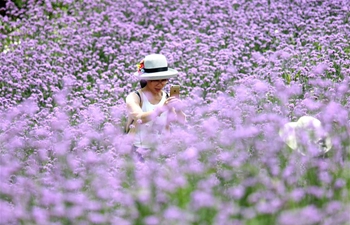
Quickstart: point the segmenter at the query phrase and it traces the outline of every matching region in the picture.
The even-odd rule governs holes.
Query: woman
[[[183,123],[186,119],[185,115],[181,110],[181,101],[177,98],[167,96],[169,95],[162,90],[167,84],[169,78],[177,77],[178,71],[169,68],[165,56],[160,54],[152,54],[145,57],[138,66],[138,70],[135,74],[140,79],[141,89],[138,90],[129,94],[126,99],[126,103],[129,116],[126,131],[134,135],[133,147],[133,151],[137,153],[141,160],[143,160],[142,156],[138,153],[138,149],[149,149],[162,131],[168,129],[170,121],[176,120]]]

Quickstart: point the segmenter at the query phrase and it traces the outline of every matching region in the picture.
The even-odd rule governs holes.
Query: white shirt
[[[155,119],[143,124],[137,124],[137,121],[135,121],[136,132],[134,138],[134,144],[136,147],[143,148],[150,148],[155,141],[156,141],[163,130],[165,129],[166,125],[167,116],[167,112],[164,112],[159,116]],[[163,105],[166,100],[166,94],[163,90],[162,98],[158,104],[151,104],[147,98],[147,97],[141,90],[142,107],[141,107],[143,112],[147,112],[155,110],[158,106]]]

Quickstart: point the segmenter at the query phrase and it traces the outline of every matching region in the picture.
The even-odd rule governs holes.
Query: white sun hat
[[[309,143],[312,143],[317,146],[321,154],[329,151],[332,146],[332,142],[329,136],[324,130],[320,121],[312,116],[301,116],[297,122],[289,122],[284,125],[279,131],[279,135],[282,139],[291,149],[299,151],[303,155],[307,154],[302,150],[301,141],[301,136],[306,134],[308,139]]]
[[[141,80],[154,80],[167,79],[178,76],[178,71],[174,69],[170,68],[168,68],[168,65],[167,60],[165,56],[161,54],[150,54],[152,55],[147,55],[138,65],[138,71],[133,75],[135,75]]]

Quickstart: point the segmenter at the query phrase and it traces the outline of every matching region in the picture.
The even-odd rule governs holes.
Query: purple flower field
[[[41,1],[33,0],[9,2],[0,17],[0,224],[48,224],[187,225],[268,225],[272,224],[289,225],[319,225],[350,224],[350,6],[348,0],[224,0],[142,0],[138,1],[122,0],[49,0]],[[131,153],[131,138],[123,133],[126,117],[125,96],[139,87],[138,80],[133,74],[139,61],[152,52],[166,55],[170,66],[180,71],[178,78],[170,80],[171,84],[181,84],[181,96],[188,119],[187,125],[174,124],[170,133],[165,133],[158,139],[153,139],[154,148],[144,152],[145,162],[139,162]],[[316,135],[306,129],[296,133],[299,152],[287,145],[278,133],[284,125],[306,115],[313,116],[322,122],[322,131],[332,142],[331,150],[320,154],[319,144],[311,141]]]

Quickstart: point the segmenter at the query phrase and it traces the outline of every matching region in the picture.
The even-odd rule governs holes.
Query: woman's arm
[[[129,94],[126,99],[127,109],[129,113],[134,120],[140,120],[143,122],[141,123],[146,123],[152,120],[164,112],[164,111],[163,107],[159,107],[152,111],[147,112],[143,112],[140,106],[140,99],[136,93],[133,92]]]

